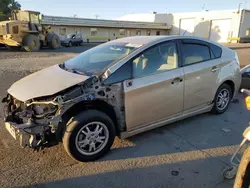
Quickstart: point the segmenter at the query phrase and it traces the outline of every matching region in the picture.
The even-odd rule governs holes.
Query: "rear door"
[[[183,68],[179,67],[178,62],[179,59],[176,41],[168,41],[154,46],[140,54],[131,61],[133,68],[133,79],[124,82],[125,104],[125,109],[127,129],[128,131],[168,118],[168,117],[181,114],[183,110],[183,91],[184,87],[183,80]]]
[[[212,102],[214,98],[217,89],[217,85],[220,67],[220,61],[221,51],[217,52],[212,51],[212,48],[220,48],[214,45],[203,41],[190,39],[184,39],[181,41],[182,51],[182,65],[184,68],[184,111],[191,110],[195,108],[199,108]]]

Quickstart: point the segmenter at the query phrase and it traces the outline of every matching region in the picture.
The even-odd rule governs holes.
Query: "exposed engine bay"
[[[59,142],[61,138],[59,132],[63,129],[65,129],[66,123],[63,118],[66,113],[72,108],[79,103],[86,108],[91,107],[92,101],[103,101],[112,107],[115,112],[119,131],[125,131],[126,128],[125,123],[124,100],[122,85],[121,83],[109,85],[105,85],[101,84],[101,80],[96,76],[94,76],[81,83],[51,96],[41,97],[23,102],[16,99],[9,94],[1,101],[5,104],[4,111],[5,121],[15,133],[11,135],[16,134],[16,139],[19,138],[21,147],[39,148],[43,146],[49,146]]]

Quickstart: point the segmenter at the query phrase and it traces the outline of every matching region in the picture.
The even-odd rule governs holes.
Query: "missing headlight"
[[[57,106],[50,104],[36,104],[38,105],[34,105],[33,108],[34,114],[35,112],[34,116],[38,118],[42,118],[46,116],[54,114],[57,110],[58,109]]]

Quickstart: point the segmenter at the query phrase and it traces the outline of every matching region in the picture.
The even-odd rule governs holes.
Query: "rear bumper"
[[[21,44],[15,40],[13,39],[12,35],[0,35],[0,43],[3,44],[10,46],[21,46]]]

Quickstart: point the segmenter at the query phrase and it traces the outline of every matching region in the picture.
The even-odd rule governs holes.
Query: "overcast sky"
[[[240,2],[244,8],[245,0],[16,0],[22,5],[22,9],[25,9],[39,11],[43,14],[47,15],[64,16],[72,16],[75,14],[79,17],[91,18],[95,18],[95,15],[99,15],[99,19],[112,19],[120,17],[127,14],[138,13],[151,13],[154,11],[161,13],[188,12],[201,11],[205,3],[205,9],[212,10],[237,9]],[[250,0],[246,4],[246,8],[250,8],[250,1]]]

